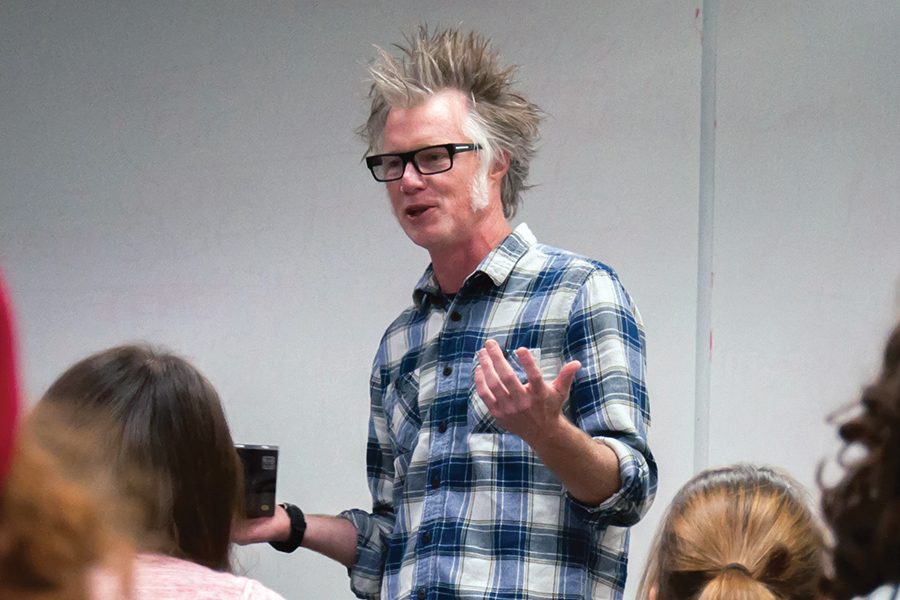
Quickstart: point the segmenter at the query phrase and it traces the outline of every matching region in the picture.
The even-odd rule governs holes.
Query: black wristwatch
[[[286,512],[290,520],[290,534],[288,540],[281,542],[269,542],[270,546],[279,551],[287,553],[293,552],[301,545],[307,526],[303,512],[299,507],[289,503],[281,503],[280,505]]]

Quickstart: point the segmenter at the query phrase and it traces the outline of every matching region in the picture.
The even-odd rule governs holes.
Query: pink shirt
[[[285,600],[282,596],[267,588],[257,581],[244,577],[216,571],[189,561],[162,555],[145,553],[137,555],[133,565],[134,591],[133,600]],[[93,600],[108,600],[126,598],[121,592],[121,585],[107,574],[103,574],[93,580]]]

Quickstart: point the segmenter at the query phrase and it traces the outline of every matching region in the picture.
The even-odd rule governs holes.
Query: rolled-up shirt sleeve
[[[597,270],[591,272],[578,290],[569,316],[565,352],[567,360],[579,360],[582,366],[574,381],[567,409],[568,415],[578,427],[613,450],[618,458],[621,488],[597,507],[582,504],[567,493],[575,513],[594,527],[618,526],[623,527],[634,525],[647,512],[655,496],[657,481],[657,467],[647,442],[650,418],[645,376],[645,337],[641,318],[630,297],[612,272]]]
[[[372,512],[356,509],[344,511],[338,515],[352,522],[357,530],[357,561],[349,570],[351,590],[357,597],[374,600],[380,598],[381,587],[388,541],[395,524],[393,498],[394,474],[393,456],[382,404],[382,389],[376,368],[370,381],[371,397],[371,410],[367,448],[367,470],[368,484],[373,500]]]

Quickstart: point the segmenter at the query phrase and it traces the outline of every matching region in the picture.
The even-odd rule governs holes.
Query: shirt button
[[[430,543],[432,540],[432,535],[431,533],[426,531],[422,536],[422,542],[426,544]],[[421,593],[425,590],[420,590]]]
[[[431,479],[431,485],[433,489],[438,489],[440,486],[440,481],[438,476],[437,475],[433,475]]]
[[[417,597],[419,600],[423,600],[426,598],[427,594],[425,589],[423,588],[419,588],[417,592]]]
[[[448,376],[451,375],[453,370],[451,366],[445,366],[443,370],[443,374],[444,376]]]
[[[462,317],[460,313],[457,311],[453,311],[450,316],[451,320],[455,322],[460,321]]]
[[[445,433],[447,429],[447,422],[443,420],[439,422],[438,427],[438,432],[441,433]]]

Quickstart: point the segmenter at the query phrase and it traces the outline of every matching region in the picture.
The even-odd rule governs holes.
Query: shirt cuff
[[[641,488],[640,483],[635,481],[640,477],[641,469],[640,464],[641,460],[634,449],[614,438],[597,436],[593,439],[608,446],[617,456],[619,465],[620,487],[615,493],[598,505],[594,506],[583,503],[566,491],[567,498],[579,516],[586,521],[597,526],[604,527],[609,525],[628,526],[637,521],[641,515],[636,513],[636,504],[633,499],[636,487]]]
[[[357,561],[352,567],[348,567],[348,572],[351,590],[357,598],[376,600],[380,599],[381,584],[384,561],[383,549],[377,542],[378,531],[373,515],[358,509],[352,509],[339,513],[338,517],[349,521],[357,528]]]

